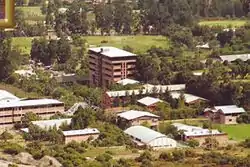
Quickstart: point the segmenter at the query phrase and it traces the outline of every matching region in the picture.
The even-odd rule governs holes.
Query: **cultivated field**
[[[250,125],[244,124],[240,124],[236,125],[219,125],[220,129],[224,132],[228,133],[229,138],[233,139],[234,140],[241,141],[247,139],[245,138],[250,138]]]
[[[209,21],[203,20],[205,21],[200,21],[199,24],[202,25],[212,26],[216,26],[231,27],[229,26],[234,27],[238,27],[243,26],[246,22],[246,20],[221,20]]]
[[[147,36],[140,35],[136,36],[87,36],[82,38],[86,39],[89,46],[112,46],[117,47],[122,49],[123,47],[128,46],[132,48],[137,53],[144,53],[152,46],[167,48],[169,47],[169,42],[166,37],[160,36]],[[16,38],[12,38],[12,46],[21,49],[22,53],[27,54],[31,53],[30,52],[32,40],[34,38],[28,37],[14,37]]]

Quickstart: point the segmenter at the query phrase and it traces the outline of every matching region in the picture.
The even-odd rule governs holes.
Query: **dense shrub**
[[[3,149],[4,153],[11,154],[11,155],[15,155],[25,150],[24,149],[22,146],[21,146],[17,144],[13,143],[9,144],[11,143],[7,144],[6,147],[5,145]]]
[[[199,142],[196,140],[192,139],[187,141],[188,146],[193,147],[194,148],[199,146]]]

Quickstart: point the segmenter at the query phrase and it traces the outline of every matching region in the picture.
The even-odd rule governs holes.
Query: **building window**
[[[229,122],[233,121],[231,120],[233,119],[229,119]]]

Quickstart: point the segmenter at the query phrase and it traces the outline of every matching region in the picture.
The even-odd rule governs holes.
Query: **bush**
[[[153,159],[153,158],[150,152],[148,151],[144,151],[146,152],[143,152],[140,156],[136,158],[136,161],[141,162],[146,159],[147,160],[148,160],[152,161]]]
[[[108,41],[106,40],[102,40],[101,43],[108,43]]]
[[[12,154],[10,155],[15,155],[25,150],[24,149],[24,148],[17,144],[11,143],[13,144],[9,144],[5,146],[3,151],[5,152],[3,153]]]
[[[171,153],[169,152],[162,152],[159,157],[160,160],[168,161],[172,161],[173,159],[173,157]]]
[[[181,150],[174,150],[172,153],[173,159],[176,161],[183,160],[185,157],[185,152]]]
[[[12,134],[7,131],[5,131],[0,135],[0,139],[6,141],[14,138]]]
[[[193,148],[198,147],[199,146],[199,142],[196,140],[192,139],[187,141],[188,146],[192,147]]]

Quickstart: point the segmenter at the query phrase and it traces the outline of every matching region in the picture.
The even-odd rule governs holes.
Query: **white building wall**
[[[148,145],[152,147],[156,147],[167,148],[172,148],[177,146],[177,142],[174,140],[170,138],[164,137],[159,137],[161,138],[157,138],[149,142]]]

